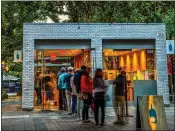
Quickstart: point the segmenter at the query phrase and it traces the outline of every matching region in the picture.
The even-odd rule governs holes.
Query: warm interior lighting
[[[133,69],[136,70],[137,70],[138,61],[137,56],[137,54],[135,52],[133,56],[133,62],[132,60],[133,65]]]
[[[130,67],[131,63],[130,61],[130,57],[131,56],[127,55],[126,59],[127,71],[130,71]]]
[[[120,67],[124,67],[124,59],[122,55],[120,59],[121,63],[120,61]]]
[[[140,66],[141,70],[145,70],[146,68],[146,60],[145,51],[143,49],[141,52],[141,57],[139,58],[141,58],[140,62]]]

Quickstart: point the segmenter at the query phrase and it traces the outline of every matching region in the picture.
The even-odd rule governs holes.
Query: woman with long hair
[[[88,72],[87,71],[86,72],[87,68],[86,66],[83,66],[81,67],[85,69],[81,72],[81,83],[80,81],[81,89],[82,97],[81,99],[83,100],[83,104],[82,115],[83,123],[91,123],[91,121],[89,119],[89,108],[91,104],[92,100],[92,82]]]
[[[102,77],[103,77],[102,74],[102,69],[98,68],[95,72],[95,76],[93,80],[93,87],[94,89],[93,93],[94,97],[95,113],[95,119],[96,125],[99,125],[99,120],[98,116],[99,110],[99,106],[101,109],[101,126],[105,126],[104,120],[105,118],[105,104],[106,100],[105,99],[107,86],[106,86],[104,81]]]

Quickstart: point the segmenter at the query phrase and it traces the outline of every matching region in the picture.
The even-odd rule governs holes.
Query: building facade
[[[91,66],[95,67],[91,69],[93,74],[95,68],[103,68],[103,55],[102,57],[103,48],[109,45],[104,41],[115,40],[140,40],[144,43],[139,44],[139,42],[135,45],[129,43],[124,46],[120,43],[121,48],[126,48],[130,46],[135,46],[134,48],[148,48],[153,46],[155,50],[156,67],[157,79],[157,94],[163,96],[165,104],[169,104],[169,92],[168,83],[167,64],[166,45],[165,24],[121,24],[113,23],[115,24],[99,23],[89,24],[83,23],[77,24],[79,23],[65,23],[59,24],[56,23],[52,24],[28,23],[24,23],[23,34],[23,76],[22,99],[22,110],[33,110],[34,106],[34,54],[35,49],[50,49],[50,46],[54,49],[59,48],[88,48],[88,45],[91,50]],[[39,41],[46,41],[51,40],[60,41],[64,41],[59,43],[59,47],[56,43],[49,41],[51,42],[49,47],[49,42],[44,44]],[[153,40],[155,42],[150,44],[146,42],[145,41],[149,40]],[[74,41],[73,45],[70,41]],[[112,49],[112,45],[116,45],[112,43],[111,47]],[[70,42],[64,42],[68,40]],[[64,44],[64,47],[60,46]],[[78,43],[76,46],[76,42]],[[109,44],[110,47],[110,41]]]

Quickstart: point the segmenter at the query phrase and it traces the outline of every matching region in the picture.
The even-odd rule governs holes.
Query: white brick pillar
[[[23,71],[22,88],[22,110],[33,110],[34,104],[34,39],[30,39],[30,37],[29,36],[25,34],[25,32],[24,31],[23,46]]]
[[[96,38],[95,40],[95,38],[91,40],[91,48],[95,49],[91,51],[91,62],[92,72],[92,76],[94,76],[95,69],[98,68],[103,68],[102,57],[102,39]]]
[[[169,105],[170,104],[169,97],[169,91],[168,82],[167,63],[166,43],[166,39],[165,35],[162,36],[158,35],[156,39],[156,45],[155,43],[156,47],[155,46],[156,50],[156,59],[157,75],[157,93],[158,95],[162,95],[164,99],[164,103],[165,105]]]

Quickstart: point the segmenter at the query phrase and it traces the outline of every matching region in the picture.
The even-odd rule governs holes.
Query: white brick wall
[[[78,29],[79,25],[75,23],[59,24],[53,23],[55,24],[42,24],[24,23],[23,40],[23,52],[24,50],[23,57],[24,57],[23,64],[23,83],[22,106],[23,109],[32,109],[34,105],[34,98],[33,94],[34,90],[34,39],[91,39],[91,47],[95,47],[97,51],[92,51],[91,59],[96,57],[96,66],[102,69],[102,39],[156,39],[156,54],[157,78],[158,76],[157,83],[157,91],[159,95],[163,95],[165,104],[169,104],[169,97],[168,80],[167,69],[166,46],[166,42],[165,44],[166,36],[158,36],[157,33],[165,33],[165,24],[111,24],[113,25],[107,24],[80,24],[80,29]]]

